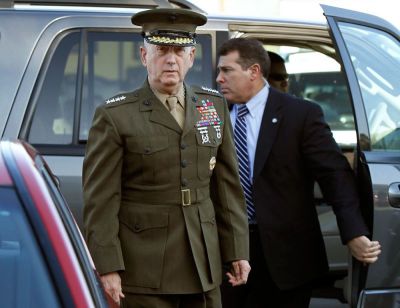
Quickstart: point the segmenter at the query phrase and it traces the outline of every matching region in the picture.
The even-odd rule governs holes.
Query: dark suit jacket
[[[352,169],[333,138],[331,131],[324,119],[322,110],[317,104],[287,95],[270,88],[269,94],[260,129],[254,164],[254,199],[264,255],[273,279],[279,287],[288,289],[304,284],[317,278],[327,271],[328,267],[324,244],[313,197],[314,179],[318,182],[327,203],[331,205],[336,215],[343,244],[360,235],[367,235],[368,231],[361,216],[356,186]]]

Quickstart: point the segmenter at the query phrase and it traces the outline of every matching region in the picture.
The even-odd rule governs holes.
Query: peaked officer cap
[[[189,46],[192,46],[196,44],[195,35],[196,27],[206,24],[207,19],[204,15],[185,9],[152,9],[150,10],[142,11],[136,14],[132,18],[132,23],[136,25],[142,26],[143,34],[146,41],[151,44],[160,45]]]

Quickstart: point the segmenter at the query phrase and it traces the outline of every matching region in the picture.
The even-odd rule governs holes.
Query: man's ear
[[[141,61],[143,65],[144,66],[146,67],[147,66],[147,62],[146,58],[147,54],[147,49],[143,46],[141,46],[140,49],[140,55]]]
[[[193,46],[190,50],[190,52],[189,56],[191,64],[190,67],[192,67],[195,59],[196,48],[194,47]]]
[[[257,63],[255,63],[249,67],[251,79],[253,80],[257,78],[261,75],[262,75],[261,70],[261,68],[259,64]]]

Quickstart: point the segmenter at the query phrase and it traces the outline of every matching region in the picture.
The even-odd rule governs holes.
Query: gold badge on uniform
[[[214,157],[211,157],[209,164],[209,168],[211,172],[215,167],[216,163],[216,157],[212,156]]]

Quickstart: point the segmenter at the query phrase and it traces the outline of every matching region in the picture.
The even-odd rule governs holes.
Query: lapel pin
[[[272,121],[272,123],[277,123],[278,122],[277,118],[273,118]]]

